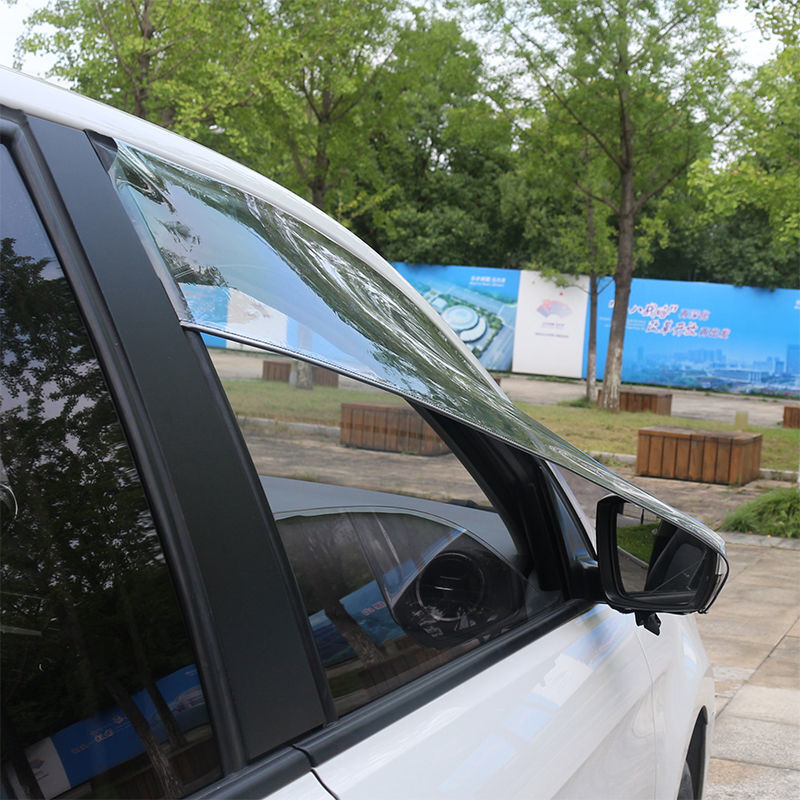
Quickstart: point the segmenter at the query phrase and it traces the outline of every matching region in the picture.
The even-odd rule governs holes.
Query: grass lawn
[[[341,402],[387,403],[402,404],[402,400],[386,392],[363,391],[317,386],[311,391],[298,390],[286,383],[239,379],[227,379],[222,382],[234,410],[237,415],[332,425],[339,425]],[[653,425],[666,425],[733,431],[735,426],[730,423],[639,413],[622,412],[615,414],[601,409],[519,403],[521,409],[583,450],[636,454],[638,428]],[[748,426],[747,431],[763,434],[762,468],[797,470],[800,450],[800,429],[764,428]]]
[[[653,533],[656,525],[652,523],[647,524],[624,526],[617,529],[617,545],[622,548],[632,555],[638,558],[646,564],[649,564],[652,553],[654,541]]]
[[[743,505],[727,517],[722,524],[722,530],[735,531],[800,539],[800,494],[794,487],[773,491]]]
[[[330,425],[340,425],[340,407],[342,403],[351,403],[404,404],[403,399],[385,392],[351,390],[325,386],[316,386],[311,390],[296,389],[286,382],[239,379],[224,379],[222,383],[234,412],[241,416]]]
[[[715,421],[644,413],[621,412],[617,414],[600,409],[518,403],[521,409],[583,450],[635,454],[639,428],[655,425],[730,431],[736,430],[734,424]],[[766,428],[749,425],[745,428],[747,432],[759,433],[763,435],[761,466],[768,469],[797,470],[800,451],[800,429]]]

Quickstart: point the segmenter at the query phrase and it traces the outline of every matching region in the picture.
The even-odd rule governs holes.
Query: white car
[[[707,611],[728,574],[722,540],[712,531],[625,481],[516,409],[454,333],[389,264],[337,223],[271,181],[201,146],[98,103],[7,70],[0,72],[2,311],[0,418],[2,526],[2,796],[321,798],[679,798],[701,796],[714,720],[714,684],[691,613]]]

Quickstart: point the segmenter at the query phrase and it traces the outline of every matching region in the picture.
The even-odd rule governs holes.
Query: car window
[[[260,352],[212,347],[208,350],[238,421],[265,491],[305,605],[313,637],[338,714],[353,710],[556,606],[562,597],[550,579],[542,590],[533,556],[519,545],[488,498],[489,486],[482,487],[429,423],[401,398],[341,374]]]
[[[2,746],[0,761],[3,797],[177,797],[193,792],[221,775],[216,745],[191,644],[137,472],[98,363],[64,275],[7,150],[0,148],[0,247],[0,322],[3,357],[0,363],[0,547]]]
[[[498,389],[453,330],[392,267],[344,229],[316,210],[292,201],[292,213],[275,204],[287,200],[269,182],[251,174],[245,189],[227,184],[217,171],[199,158],[193,169],[117,141],[115,153],[97,140],[117,192],[184,327],[316,362],[395,392],[548,461],[563,465],[626,499],[652,508],[658,515],[718,545],[718,538],[708,528],[640,490],[522,412]]]

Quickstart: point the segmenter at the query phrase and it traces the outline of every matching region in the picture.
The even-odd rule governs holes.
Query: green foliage
[[[726,517],[721,526],[722,530],[743,532],[771,536],[777,536],[791,538],[800,538],[800,492],[793,488],[770,491],[758,498],[745,504]]]
[[[623,286],[631,273],[773,287],[798,285],[800,221],[798,130],[798,13],[796,0],[750,0],[763,29],[783,43],[777,57],[735,95],[738,120],[727,156],[711,158],[712,140],[729,119],[730,56],[726,39],[713,20],[720,0],[672,0],[658,5],[601,0],[465,1],[478,9],[493,38],[470,42],[454,15],[410,5],[406,0],[238,0],[42,0],[43,7],[32,14],[17,54],[46,53],[56,57],[51,73],[87,94],[194,138],[277,180],[330,213],[392,260],[535,267],[547,274],[616,274]],[[499,42],[500,61],[488,61],[486,41]],[[693,164],[689,186],[682,184],[687,165]]]
[[[255,103],[256,113],[249,118],[248,139],[241,155],[258,170],[271,175],[325,210],[334,210],[328,198],[331,190],[342,182],[353,166],[361,166],[371,132],[386,122],[397,96],[406,90],[401,75],[406,64],[397,63],[398,40],[408,23],[401,21],[404,4],[399,0],[274,0],[267,4],[271,34],[280,45],[275,60],[275,69]],[[383,89],[383,104],[373,103],[377,85]]]
[[[236,3],[219,3],[208,0],[131,0],[54,0],[28,17],[28,32],[18,44],[18,59],[27,53],[46,53],[56,57],[49,74],[63,79],[80,92],[207,143],[214,140],[215,132],[233,141],[242,135],[233,122],[235,109],[248,105],[271,73],[279,43],[272,35],[268,47],[265,38],[271,32],[263,5],[255,0],[242,0]]]
[[[499,186],[512,160],[513,132],[511,123],[498,106],[496,89],[490,98],[484,77],[482,59],[476,45],[464,38],[456,22],[421,18],[398,42],[397,57],[402,64],[406,90],[395,100],[394,111],[371,136],[372,164],[353,178],[353,191],[369,196],[384,192],[384,201],[351,218],[351,227],[389,259],[418,263],[452,263],[502,265],[514,262],[515,221],[502,213]]]
[[[706,206],[704,197],[696,192],[689,199],[687,214],[670,222],[670,232],[667,246],[656,251],[652,263],[642,266],[640,273],[641,277],[714,282],[766,288],[800,288],[800,248],[788,248],[778,241],[767,210],[746,201],[729,213],[714,212]]]
[[[755,237],[739,234],[744,247],[756,253],[762,248],[772,269],[764,270],[764,259],[757,259],[753,277],[745,276],[745,280],[755,285],[794,285],[796,281],[800,234],[800,126],[800,45],[790,45],[783,47],[773,60],[759,69],[753,81],[743,85],[737,96],[738,124],[731,142],[728,162],[714,170],[707,162],[698,164],[692,174],[693,188],[704,198],[705,207],[701,222],[713,225],[753,220]]]
[[[506,46],[527,71],[527,87],[533,86],[536,93],[530,99],[539,104],[568,146],[558,150],[560,172],[586,197],[607,207],[614,214],[617,231],[614,307],[605,372],[603,402],[608,408],[618,408],[625,321],[634,267],[637,225],[651,240],[664,233],[655,213],[643,219],[642,212],[699,157],[709,153],[713,141],[728,124],[731,56],[725,32],[715,23],[721,0],[668,0],[662,3],[610,2],[606,0],[505,0],[477,1],[489,26],[502,32]],[[582,149],[589,157],[580,159]]]

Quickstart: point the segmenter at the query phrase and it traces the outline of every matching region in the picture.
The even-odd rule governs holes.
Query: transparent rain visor
[[[468,355],[461,350],[436,320],[408,297],[400,279],[392,280],[309,226],[255,196],[122,144],[110,173],[132,216],[146,245],[156,250],[174,283],[172,298],[183,323],[242,342],[301,355],[438,405],[451,406],[457,397],[484,392],[496,403],[497,395]]]
[[[118,153],[109,173],[185,327],[324,364],[408,397],[570,469],[690,529],[707,541],[722,542],[711,531],[628,483],[513,406],[433,311],[428,312],[399,276],[365,262],[312,227],[254,195],[118,141]]]

